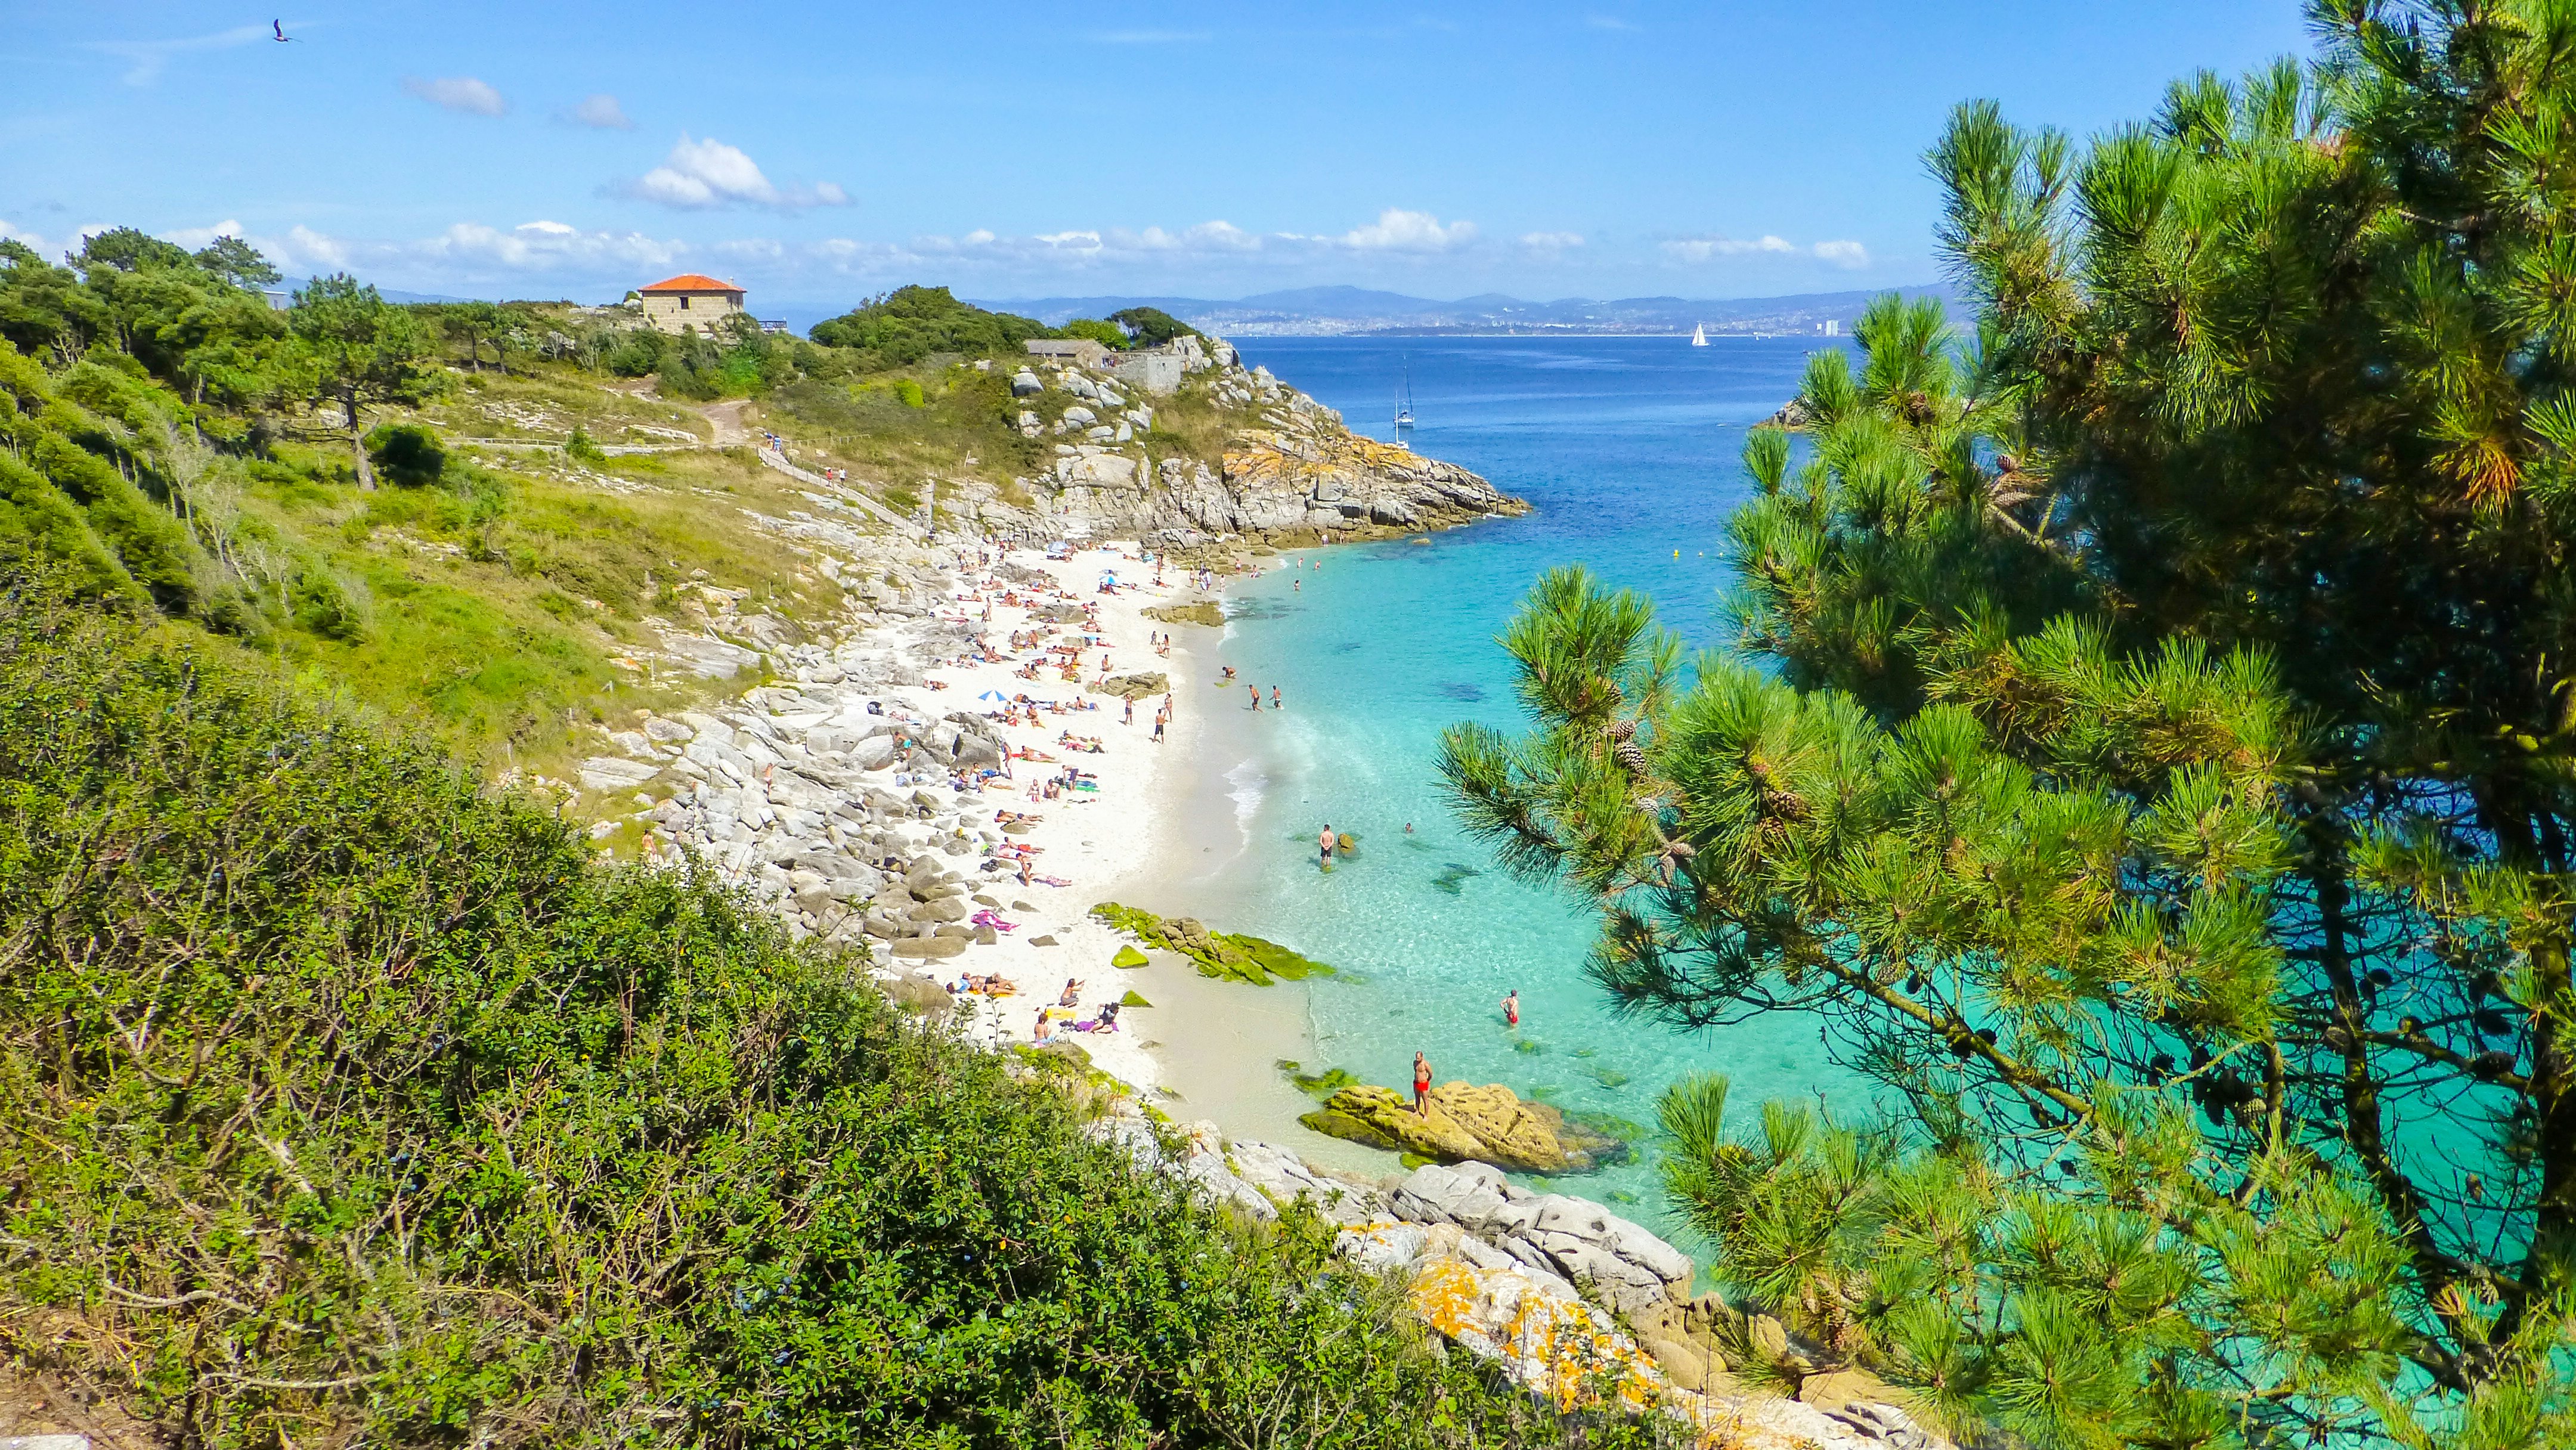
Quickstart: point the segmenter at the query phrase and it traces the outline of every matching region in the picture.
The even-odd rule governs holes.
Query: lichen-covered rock
[[[1625,1151],[1625,1145],[1572,1123],[1548,1104],[1520,1100],[1508,1087],[1451,1082],[1432,1088],[1425,1112],[1416,1113],[1410,1100],[1387,1088],[1369,1084],[1343,1089],[1301,1120],[1316,1131],[1378,1147],[1407,1152],[1444,1163],[1484,1162],[1509,1170],[1548,1174],[1589,1172]]]

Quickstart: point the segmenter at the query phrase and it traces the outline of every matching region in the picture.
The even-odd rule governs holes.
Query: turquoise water
[[[1783,1015],[1689,1035],[1612,1012],[1581,970],[1594,925],[1578,900],[1503,876],[1487,848],[1458,829],[1440,798],[1434,763],[1440,730],[1465,719],[1519,731],[1507,657],[1493,641],[1540,570],[1571,561],[1656,597],[1663,620],[1696,645],[1720,644],[1723,519],[1750,490],[1737,458],[1746,430],[1792,395],[1814,341],[1729,339],[1695,350],[1679,339],[1252,339],[1245,356],[1343,413],[1356,431],[1389,437],[1395,382],[1408,366],[1420,422],[1410,439],[1424,454],[1465,465],[1536,506],[1533,515],[1438,534],[1432,542],[1339,546],[1237,588],[1217,661],[1282,694],[1286,709],[1251,714],[1239,693],[1219,706],[1209,768],[1225,774],[1244,848],[1191,891],[1212,923],[1279,939],[1350,974],[1312,987],[1317,1062],[1404,1089],[1415,1050],[1427,1051],[1438,1078],[1502,1083],[1560,1106],[1652,1124],[1659,1091],[1687,1071],[1724,1071],[1744,1112],[1766,1097],[1832,1092],[1853,1080],[1824,1060],[1814,1019]],[[1630,1161],[1564,1186],[1660,1220],[1649,1141]],[[1360,839],[1360,852],[1328,873],[1317,869],[1316,833],[1325,822]],[[1498,999],[1519,989],[1522,1027],[1508,1030]]]

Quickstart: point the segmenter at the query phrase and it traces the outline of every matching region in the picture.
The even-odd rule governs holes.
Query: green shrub
[[[1122,350],[1131,346],[1128,334],[1114,323],[1097,319],[1077,318],[1068,321],[1055,330],[1057,337],[1087,339],[1100,342],[1111,349]]]
[[[565,447],[567,457],[577,462],[595,465],[605,463],[607,456],[604,452],[582,427],[576,424]]]
[[[1157,308],[1137,306],[1110,313],[1109,320],[1126,330],[1136,346],[1159,347],[1181,336],[1202,336],[1197,330]]]
[[[293,623],[317,635],[344,643],[357,643],[366,637],[361,610],[346,585],[320,559],[302,559],[289,585],[287,594]]]
[[[664,334],[650,328],[638,328],[617,333],[600,353],[599,366],[617,376],[636,378],[647,376],[659,370],[666,350]]]
[[[448,456],[433,430],[419,425],[384,425],[370,432],[365,439],[369,458],[380,479],[405,487],[425,487],[437,484],[444,474]]]
[[[946,287],[907,286],[871,299],[846,314],[817,324],[809,330],[813,342],[863,353],[858,364],[863,372],[910,365],[940,352],[976,357],[1018,354],[1025,339],[1051,335],[1045,325],[1027,317],[991,312],[957,300]]]

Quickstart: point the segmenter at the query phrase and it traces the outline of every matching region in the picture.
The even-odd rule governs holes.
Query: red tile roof
[[[717,293],[740,294],[745,290],[739,285],[719,280],[702,274],[681,274],[639,289],[642,294],[667,293]]]

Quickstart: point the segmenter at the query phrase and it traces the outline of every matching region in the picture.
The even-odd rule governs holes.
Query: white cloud
[[[339,240],[297,224],[290,229],[282,245],[261,247],[283,263],[282,268],[346,268],[350,262],[349,248]]]
[[[1532,232],[1521,235],[1518,240],[1522,246],[1534,252],[1553,254],[1584,246],[1586,240],[1581,234],[1569,232]]]
[[[634,130],[634,122],[626,116],[618,99],[613,94],[597,93],[587,97],[562,118],[572,123],[596,129]]]
[[[191,251],[199,250],[210,244],[218,237],[228,236],[243,239],[245,235],[239,220],[228,219],[203,228],[184,228],[161,234],[163,239]]]
[[[448,110],[496,118],[507,112],[506,102],[496,89],[481,80],[469,77],[432,78],[406,77],[400,84],[407,93]]]
[[[1468,245],[1477,233],[1473,223],[1463,220],[1444,226],[1437,217],[1427,213],[1390,208],[1382,212],[1376,222],[1352,230],[1338,239],[1343,246],[1360,251],[1445,252]]]
[[[1587,16],[1585,22],[1588,27],[1601,30],[1619,32],[1636,32],[1641,28],[1630,21],[1614,16],[1596,13]]]
[[[395,251],[420,260],[449,260],[493,266],[516,272],[544,272],[571,268],[595,270],[609,267],[666,269],[687,249],[682,243],[654,238],[641,233],[586,230],[542,219],[504,231],[478,223],[457,223],[440,235]]]
[[[1848,240],[1827,240],[1808,245],[1795,244],[1779,236],[1767,234],[1753,240],[1710,236],[1669,240],[1660,244],[1660,249],[1669,259],[1686,264],[1706,263],[1715,259],[1758,255],[1807,256],[1840,268],[1855,269],[1869,266],[1869,255],[1861,243]]]
[[[203,36],[161,40],[97,42],[89,48],[124,59],[129,65],[122,79],[129,85],[144,86],[157,79],[176,55],[231,48],[270,38],[270,28],[256,25],[245,25]]]
[[[684,133],[662,164],[620,187],[625,194],[679,209],[704,210],[736,205],[753,205],[789,209],[812,206],[849,204],[847,193],[837,184],[825,183],[806,189],[783,189],[773,184],[746,152],[711,138],[698,142]]]

